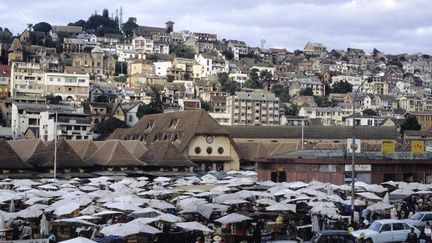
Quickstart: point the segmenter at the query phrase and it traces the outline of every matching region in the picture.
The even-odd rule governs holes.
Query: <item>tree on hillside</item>
[[[49,23],[45,22],[40,22],[33,25],[33,30],[36,31],[44,32],[47,36],[52,29],[52,27]]]
[[[87,21],[84,27],[85,31],[88,33],[95,34],[99,36],[103,36],[106,34],[121,34],[120,29],[119,31],[118,26],[115,21],[106,16],[94,14]]]
[[[362,111],[363,115],[370,116],[378,116],[378,113],[374,110],[370,109],[366,109]]]
[[[69,23],[68,26],[79,26],[83,28],[84,29],[86,25],[86,21],[81,19],[82,20],[79,20],[74,23]]]
[[[128,127],[126,123],[114,117],[107,118],[109,119],[104,120],[98,124],[95,130],[97,133],[104,134],[108,134],[113,132],[118,128],[126,128]]]
[[[421,129],[421,125],[419,124],[416,116],[412,115],[408,115],[405,120],[403,124],[401,125],[401,129],[400,129],[402,134],[403,134],[405,130],[419,130]]]
[[[153,92],[151,102],[147,105],[141,105],[138,107],[137,116],[140,120],[144,115],[154,114],[163,113],[163,105],[159,92],[155,89],[153,89]]]
[[[135,23],[134,18],[129,18],[128,21],[123,24],[122,28],[123,34],[127,36],[127,37],[131,37],[133,35],[134,29],[135,31],[138,27],[138,24]]]
[[[103,11],[102,16],[106,18],[109,18],[109,13],[108,9],[103,9]]]
[[[246,88],[257,89],[261,87],[262,87],[262,83],[260,83],[260,81],[259,70],[254,68],[255,69],[251,69],[249,74],[249,78],[245,83],[244,85]]]
[[[11,43],[13,40],[13,35],[8,28],[4,28],[4,29],[0,27],[0,42],[3,43]]]
[[[174,54],[176,57],[185,58],[194,58],[195,54],[194,50],[191,48],[183,44],[177,43],[172,43],[174,44],[170,44],[170,54]]]
[[[228,73],[224,72],[225,73],[219,73],[217,74],[218,82],[220,83],[222,91],[227,92],[231,95],[233,95],[235,92],[240,90],[239,84],[237,82],[233,81],[229,77]]]
[[[346,81],[341,81],[333,83],[331,90],[332,93],[347,93],[352,92],[353,89],[351,84]]]
[[[280,84],[277,84],[272,86],[271,91],[273,93],[275,93],[276,97],[279,97],[279,101],[282,103],[287,102],[290,100],[289,91],[288,87],[286,87]]]

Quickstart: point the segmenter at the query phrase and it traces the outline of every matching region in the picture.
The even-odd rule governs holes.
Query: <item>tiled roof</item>
[[[171,142],[167,141],[158,141],[149,146],[148,150],[144,155],[140,157],[140,160],[144,161],[150,166],[194,166],[195,164],[193,163],[174,146]]]

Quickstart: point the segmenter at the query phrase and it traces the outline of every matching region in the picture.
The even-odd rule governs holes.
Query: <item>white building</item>
[[[74,101],[79,102],[86,101],[89,96],[89,74],[80,74],[58,73],[45,73],[44,81],[45,89],[46,90],[45,94],[51,94],[54,96],[60,96],[63,101]]]
[[[155,43],[153,48],[153,52],[157,54],[169,54],[170,48],[169,50],[169,45],[168,45],[164,43]]]
[[[226,72],[227,73],[229,72],[229,68],[228,63],[225,59],[224,57],[215,56],[211,56],[206,54],[198,54],[200,55],[195,55],[195,59],[203,68],[201,77],[205,77],[210,75],[214,75],[220,73]]]
[[[91,119],[89,115],[80,113],[72,112],[55,112],[51,110],[40,112],[40,119],[39,134],[40,138],[44,141],[53,141],[55,138],[56,133],[59,139],[74,140],[92,140],[91,123]]]
[[[127,104],[122,104],[121,106],[125,117],[125,121],[128,126],[133,127],[139,120],[139,118],[137,116],[138,109],[141,104],[142,103],[129,103]]]
[[[185,88],[185,96],[188,97],[193,97],[195,94],[195,86],[193,81],[183,80],[174,80],[173,83],[176,84],[183,84]]]
[[[231,80],[236,82],[240,84],[242,87],[244,84],[248,79],[248,74],[240,73],[230,73],[229,76],[230,79],[231,77]]]
[[[154,53],[154,44],[153,40],[144,38],[145,37],[139,36],[133,39],[132,40],[132,45],[134,50],[141,53],[151,54]]]
[[[352,104],[341,104],[335,107],[302,107],[299,111],[298,116],[307,118],[312,119],[321,119],[322,125],[343,125],[343,119],[344,117],[352,115]],[[364,110],[359,107],[358,111]]]
[[[259,74],[263,71],[265,70],[272,74],[273,77],[275,73],[275,68],[273,67],[268,67],[258,66],[254,66],[250,68],[250,70],[257,69]]]
[[[45,94],[45,83],[44,78],[45,74],[40,64],[33,63],[17,62],[13,62],[12,65],[10,84],[11,98],[19,98],[24,96],[37,97],[43,97]]]
[[[20,138],[24,136],[26,132],[29,128],[35,130],[39,131],[39,127],[41,126],[41,113],[45,111],[72,112],[76,110],[68,106],[54,105],[27,103],[12,103],[11,116],[11,121],[12,133],[14,138]]]
[[[163,62],[161,61],[159,62],[154,62],[153,65],[153,72],[156,76],[160,76],[165,77],[167,76],[167,70],[172,67],[172,62],[168,61]]]
[[[349,83],[353,86],[353,91],[357,90],[357,89],[365,79],[363,77],[355,76],[343,75],[339,75],[337,76],[333,76],[332,78],[332,82],[333,84],[337,82],[343,82],[345,81]]]
[[[279,113],[279,98],[275,97],[274,93],[245,92],[244,92],[236,92],[235,95],[227,97],[226,103],[227,109],[227,113],[231,116],[229,121],[230,125],[261,125],[272,126],[280,124]]]

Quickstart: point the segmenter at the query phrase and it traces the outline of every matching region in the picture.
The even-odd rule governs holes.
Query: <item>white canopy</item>
[[[289,204],[277,203],[270,206],[266,207],[266,211],[290,211],[295,213],[296,211],[296,204]]]
[[[151,226],[144,224],[143,224],[136,222],[131,222],[123,224],[122,223],[111,225],[104,227],[100,232],[105,235],[110,236],[119,236],[123,237],[131,235],[133,235],[141,233],[154,234],[161,233],[161,231]]]
[[[376,203],[367,207],[368,210],[373,211],[385,210],[393,208],[393,205],[388,204],[383,202],[380,202]]]
[[[214,231],[210,229],[206,226],[199,223],[195,221],[191,222],[176,223],[176,226],[187,230],[193,230],[207,232],[212,232]]]
[[[71,203],[59,206],[60,207],[55,208],[54,214],[58,216],[70,214],[74,211],[80,208],[80,204],[73,202],[71,202]]]
[[[83,237],[77,237],[75,238],[63,241],[60,242],[64,243],[95,243],[97,242]]]
[[[373,193],[369,192],[360,192],[362,193],[357,193],[358,195],[367,199],[374,200],[382,200],[382,198]]]
[[[166,214],[159,215],[157,218],[158,220],[168,222],[170,223],[174,223],[179,222],[184,220],[180,217],[176,216],[175,215],[166,213]]]
[[[232,213],[227,215],[215,220],[215,221],[220,223],[222,224],[226,224],[237,223],[249,220],[252,220],[252,218],[240,214],[234,213]]]
[[[54,221],[57,222],[62,223],[60,222],[67,223],[73,223],[77,224],[84,225],[94,226],[95,224],[92,223],[83,219],[75,218],[69,218],[65,219],[61,219]]]

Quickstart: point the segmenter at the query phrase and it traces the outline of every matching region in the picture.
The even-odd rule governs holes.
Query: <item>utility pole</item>
[[[54,167],[53,178],[56,179],[57,173],[57,134],[58,130],[57,126],[58,116],[58,112],[55,112],[55,116],[54,127],[55,131],[54,132]]]

